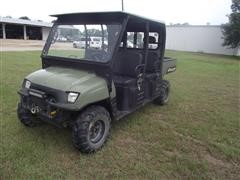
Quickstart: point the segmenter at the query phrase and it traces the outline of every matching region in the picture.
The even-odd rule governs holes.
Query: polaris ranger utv
[[[44,121],[62,127],[72,127],[72,137],[74,146],[82,152],[88,153],[93,152],[101,148],[106,140],[109,133],[110,125],[113,120],[118,120],[133,112],[147,103],[153,102],[159,105],[167,104],[169,95],[170,85],[168,81],[163,79],[165,75],[176,70],[176,60],[164,57],[165,48],[166,30],[164,23],[155,21],[127,13],[123,12],[97,12],[95,13],[81,13],[54,15],[57,19],[52,28],[41,55],[42,63],[42,69],[29,74],[24,80],[22,84],[22,88],[18,91],[20,98],[17,111],[19,120],[26,126],[33,127]],[[90,38],[96,36],[101,37],[101,48],[92,48]],[[73,47],[72,42],[81,38],[85,38],[85,46],[81,49]],[[67,41],[59,41],[59,37],[65,37]]]

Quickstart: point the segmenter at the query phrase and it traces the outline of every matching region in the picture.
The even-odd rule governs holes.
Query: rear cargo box
[[[164,57],[163,61],[162,70],[162,75],[164,76],[166,74],[176,71],[176,59],[173,59],[168,57]]]

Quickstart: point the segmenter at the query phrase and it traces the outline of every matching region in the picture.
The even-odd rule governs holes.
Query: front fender
[[[78,109],[80,109],[90,104],[109,98],[109,92],[106,80],[100,77],[96,76],[93,77],[87,81],[86,81],[83,83],[77,84],[70,88],[70,91],[80,93],[79,97],[78,98],[74,104]]]

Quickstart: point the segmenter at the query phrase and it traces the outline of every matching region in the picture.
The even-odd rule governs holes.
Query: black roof
[[[148,21],[149,23],[160,24],[164,25],[164,22],[154,20],[140,16],[133,14],[125,12],[119,11],[108,11],[104,12],[84,12],[76,13],[64,14],[50,15],[53,17],[57,17],[59,22],[70,22],[77,18],[78,21],[89,21],[99,22],[104,21],[121,22],[124,18],[129,17],[130,20],[133,21],[144,22]]]

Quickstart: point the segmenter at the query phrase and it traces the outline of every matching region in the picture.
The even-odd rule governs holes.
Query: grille
[[[47,105],[44,99],[38,98],[39,97],[30,96],[29,105],[29,107],[36,106],[38,106],[41,110],[46,111],[47,109]]]

